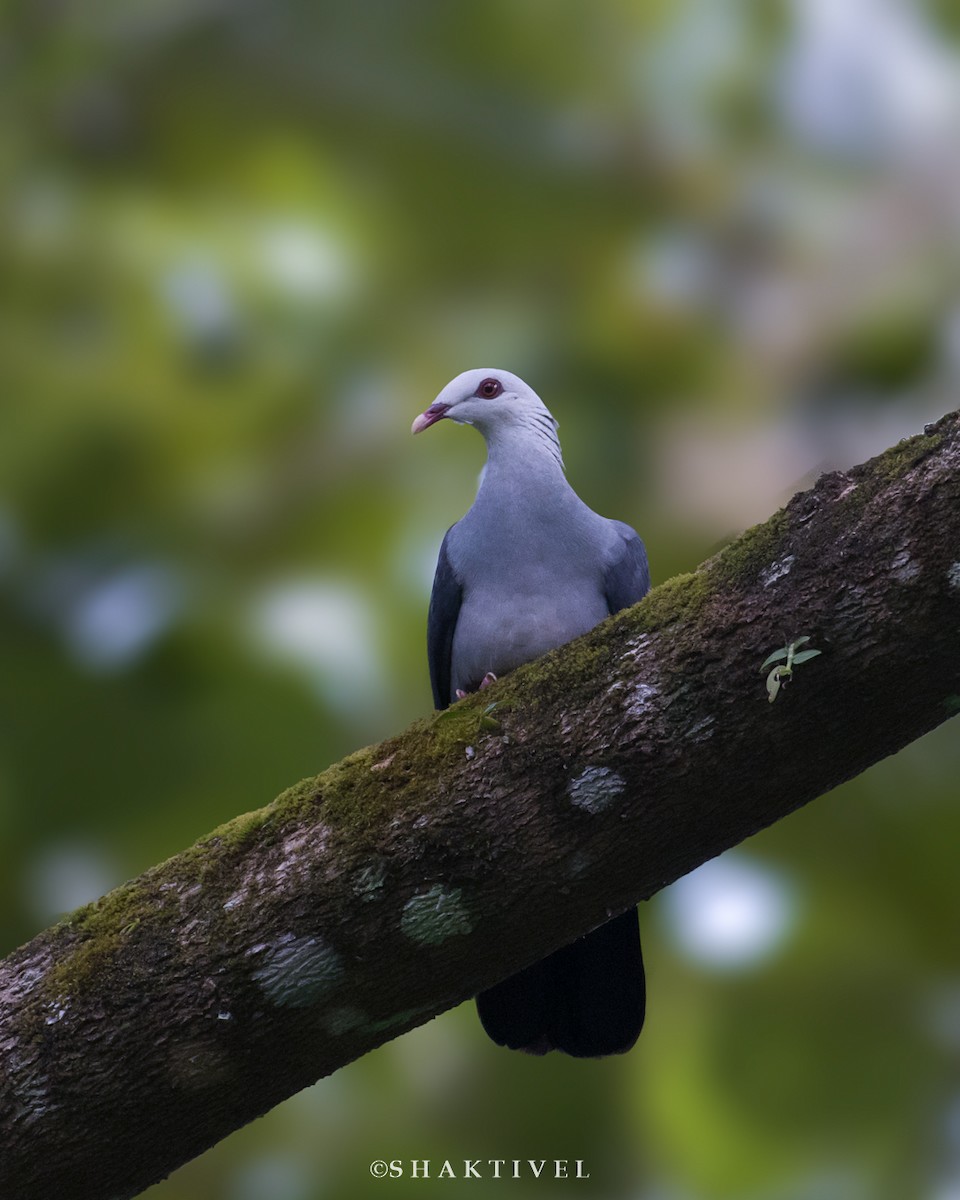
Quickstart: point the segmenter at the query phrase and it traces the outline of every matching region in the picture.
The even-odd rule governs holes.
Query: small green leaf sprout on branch
[[[484,733],[499,733],[501,729],[500,722],[490,715],[497,706],[498,702],[494,701],[486,705],[480,714],[465,714],[455,705],[440,712],[434,720],[436,725],[458,722],[465,736],[461,740],[466,742],[473,736],[482,737]],[[465,750],[466,757],[472,760],[475,756],[475,747],[468,743]],[[506,743],[510,740],[506,735],[502,735],[502,741]]]
[[[445,724],[455,722],[463,723],[466,728],[475,728],[478,733],[483,731],[496,732],[501,728],[500,723],[490,715],[497,706],[498,702],[494,701],[486,706],[478,716],[464,714],[458,707],[451,707],[444,710],[435,717],[434,724]]]
[[[810,640],[810,636],[802,636],[770,654],[759,669],[764,672],[771,664],[777,663],[767,676],[766,685],[769,702],[774,702],[782,685],[792,679],[795,667],[822,653],[819,649],[798,650],[799,648]]]

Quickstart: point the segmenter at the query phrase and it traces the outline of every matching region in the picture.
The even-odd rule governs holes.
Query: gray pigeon
[[[607,616],[638,601],[650,587],[645,545],[629,525],[596,515],[574,492],[565,476],[555,421],[536,393],[513,373],[479,368],[459,374],[412,424],[414,435],[445,418],[477,427],[486,440],[488,457],[477,497],[467,514],[446,532],[440,551],[428,614],[428,662],[435,704],[438,710],[520,665],[588,631]],[[595,1057],[628,1051],[640,1033],[645,1011],[645,982],[635,907],[479,995],[476,1002],[485,1031],[498,1044],[540,1055],[553,1048],[578,1057]]]

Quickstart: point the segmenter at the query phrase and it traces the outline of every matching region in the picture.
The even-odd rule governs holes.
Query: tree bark
[[[18,1200],[64,1195],[80,1200],[131,1197],[246,1122],[310,1083],[576,937],[928,731],[960,709],[960,414],[955,413],[861,467],[829,475],[691,574],[670,581],[596,630],[382,745],[359,751],[37,936],[0,965],[0,1195]],[[760,665],[771,652],[801,637],[822,654],[802,663],[771,704]]]

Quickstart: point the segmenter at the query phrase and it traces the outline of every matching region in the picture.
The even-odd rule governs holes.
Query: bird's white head
[[[464,372],[447,384],[428,408],[414,420],[411,433],[417,434],[446,417],[459,424],[475,425],[488,441],[513,429],[534,431],[556,443],[556,423],[536,393],[519,377],[507,371],[491,368],[480,368]]]

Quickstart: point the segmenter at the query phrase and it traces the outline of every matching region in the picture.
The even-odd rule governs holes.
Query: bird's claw
[[[476,691],[482,691],[493,683],[497,681],[497,677],[492,671],[488,671],[481,680]],[[471,693],[463,689],[457,687],[455,694],[457,700],[461,700]]]

